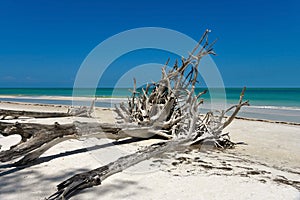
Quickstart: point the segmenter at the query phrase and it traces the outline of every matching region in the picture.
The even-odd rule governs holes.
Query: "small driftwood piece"
[[[95,98],[91,103],[90,107],[84,106],[76,107],[72,107],[70,110],[69,108],[67,114],[72,115],[70,116],[86,117],[92,117],[92,114],[94,110],[96,99],[97,101],[97,97],[95,97]]]
[[[138,163],[163,153],[196,144],[200,145],[207,141],[211,142],[215,147],[222,148],[231,148],[236,144],[230,140],[228,133],[222,133],[223,129],[230,124],[240,110],[242,106],[249,105],[247,101],[243,102],[245,87],[242,91],[238,104],[218,114],[209,111],[206,115],[200,115],[198,107],[204,102],[200,98],[206,91],[196,94],[194,92],[197,81],[199,61],[205,56],[210,54],[215,55],[212,47],[214,43],[208,44],[208,29],[201,38],[197,46],[193,50],[187,59],[182,58],[180,67],[176,61],[172,69],[167,72],[166,68],[162,68],[162,77],[160,81],[147,85],[147,87],[142,89],[142,93],[138,93],[135,79],[131,98],[129,98],[127,104],[123,103],[115,107],[119,117],[119,124],[130,126],[128,134],[143,132],[146,130],[150,133],[169,139],[164,142],[149,146],[135,153],[120,158],[106,165],[87,172],[75,175],[57,186],[57,192],[50,196],[48,200],[57,200],[66,199],[83,189],[99,185],[108,177],[112,175],[120,172]],[[228,117],[224,116],[233,109],[233,113]]]

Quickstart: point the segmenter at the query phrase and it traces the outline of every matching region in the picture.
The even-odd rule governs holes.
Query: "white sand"
[[[0,95],[0,98],[11,99],[31,99],[48,100],[58,100],[81,101],[90,101],[94,99],[94,97],[86,97],[68,96],[25,96],[7,95]],[[123,99],[123,100],[128,98],[113,98],[97,97],[97,101],[101,101],[103,100],[108,101],[106,100],[115,101],[119,101]]]
[[[249,144],[245,146],[243,145],[236,147],[236,153],[247,155],[252,158],[254,158],[270,163],[272,163],[277,166],[292,168],[297,168],[300,170],[300,126],[287,125],[281,124],[253,121],[240,120],[236,120],[224,131],[229,131],[233,141],[243,141]]]
[[[300,181],[300,126],[296,126],[243,120],[236,120],[225,130],[230,132],[233,141],[243,141],[249,145],[240,145],[234,149],[223,152],[214,151],[194,150],[188,153],[171,153],[161,158],[154,158],[106,179],[101,186],[87,189],[72,198],[77,200],[88,199],[101,199],[105,200],[118,199],[196,199],[225,199],[300,199],[300,192],[292,186],[276,183],[273,179],[285,177],[288,181]],[[43,155],[39,164],[23,169],[6,168],[4,163],[0,165],[0,200],[42,199],[56,191],[57,184],[75,174],[96,168],[115,159],[120,156],[132,153],[140,147],[155,142],[150,140],[140,142],[117,145],[110,145],[112,140],[104,140],[90,139],[85,141],[69,140],[54,147]],[[0,108],[38,110],[67,111],[66,107],[14,104],[0,103]],[[106,109],[97,108],[96,120],[108,122],[113,121],[113,115]],[[0,138],[0,144],[7,146],[17,138],[14,136],[10,138]],[[59,118],[60,123],[72,122],[75,118]],[[34,123],[37,119],[29,119]],[[44,123],[52,123],[51,120]]]

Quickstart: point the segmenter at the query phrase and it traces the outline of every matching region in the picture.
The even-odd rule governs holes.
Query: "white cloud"
[[[0,80],[5,81],[13,81],[17,79],[13,76],[4,76],[0,78],[2,79]]]
[[[32,77],[28,76],[24,79],[28,81],[33,81],[34,79]]]

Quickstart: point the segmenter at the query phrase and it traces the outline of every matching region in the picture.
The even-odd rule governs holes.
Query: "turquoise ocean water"
[[[250,101],[251,106],[243,109],[239,116],[254,118],[294,122],[300,123],[300,88],[247,88],[244,98]],[[3,98],[0,96],[0,101],[17,101],[37,103],[57,104],[72,105],[71,100],[48,100],[44,96],[73,96],[73,88],[0,88],[0,95],[8,95],[18,96],[18,98]],[[76,96],[85,96],[112,97],[120,98],[130,96],[130,92],[128,88],[119,88],[115,89],[109,88],[98,88],[96,91],[92,89],[76,89]],[[242,88],[226,88],[226,98],[228,106],[237,102]],[[221,90],[215,89],[211,91],[215,99],[223,100]],[[113,104],[108,100],[106,101],[102,99],[95,104],[99,106],[109,107]],[[210,95],[209,93],[203,96],[204,99],[207,103],[208,106],[210,102]],[[202,91],[204,89],[198,88],[196,92]],[[204,106],[204,110],[209,108]],[[28,97],[36,97],[33,99]],[[114,103],[118,103],[118,101],[114,101]]]

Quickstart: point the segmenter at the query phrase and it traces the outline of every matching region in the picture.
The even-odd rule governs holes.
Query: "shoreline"
[[[33,105],[55,107],[69,107],[73,105],[58,104],[42,103],[29,102],[13,101],[6,101],[1,100],[1,98],[14,99],[26,99],[31,100],[29,99],[36,100],[46,100],[61,101],[59,100],[66,101],[74,101],[76,104],[77,100],[78,102],[83,101],[92,101],[95,99],[91,97],[77,97],[57,96],[39,96],[35,97],[29,96],[22,96],[22,97],[10,95],[0,95],[0,103],[12,104],[19,105],[19,104],[24,105],[29,105],[27,106]],[[300,126],[300,122],[296,122],[277,120],[272,120],[260,118],[247,117],[241,116],[237,116],[236,119],[252,121],[266,122],[270,123],[291,125]],[[122,101],[126,101],[128,99],[119,97],[121,98],[116,97],[112,98],[108,97],[97,97],[97,102],[105,102],[118,103]],[[95,107],[102,108],[107,108],[105,107],[99,106],[95,106]]]
[[[1,98],[8,99],[28,99],[45,100],[64,100],[68,101],[77,100],[81,101],[88,100],[92,100],[96,97],[98,101],[99,100],[109,100],[107,99],[118,100],[127,99],[127,97],[108,97],[110,96],[105,97],[101,96],[97,97],[98,96],[93,97],[82,97],[64,96],[49,96],[45,95],[39,96],[40,95],[34,96],[28,96],[24,95],[20,96],[16,95],[0,95],[0,100]]]
[[[264,122],[269,123],[282,124],[296,126],[300,126],[300,123],[294,122],[278,121],[269,120],[265,119],[251,118],[241,117],[238,116],[234,118],[237,119],[249,121]]]

